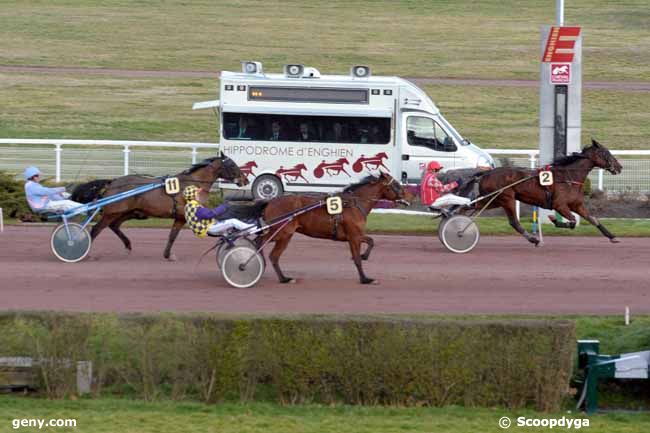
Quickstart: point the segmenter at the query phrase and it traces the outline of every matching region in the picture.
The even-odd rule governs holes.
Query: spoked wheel
[[[480,236],[478,227],[472,219],[463,215],[454,215],[447,219],[447,220],[438,232],[443,244],[449,251],[460,254],[466,253],[472,250],[478,243]]]
[[[438,228],[437,234],[439,239],[441,243],[443,243],[442,234],[443,229],[444,231],[444,226],[447,221],[448,221],[449,217],[441,216],[441,217]]]
[[[91,237],[87,230],[77,223],[67,223],[67,231],[65,223],[58,225],[54,230],[51,237],[51,248],[53,253],[59,260],[70,263],[81,261],[87,256],[91,248],[92,242]]]
[[[223,264],[223,259],[228,251],[233,248],[228,243],[224,241],[218,248],[216,257],[218,266],[221,268],[222,262]],[[257,250],[257,246],[253,240],[246,238],[242,237],[234,240],[234,246],[247,246]],[[262,257],[263,261],[264,259],[263,255]]]
[[[264,260],[261,255],[255,249],[248,246],[236,246],[227,250],[222,262],[221,267],[222,274],[225,280],[232,286],[238,288],[245,288],[250,287],[257,283],[261,278],[265,268]]]

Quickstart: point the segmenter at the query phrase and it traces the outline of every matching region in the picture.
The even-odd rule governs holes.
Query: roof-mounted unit
[[[242,72],[248,74],[262,75],[263,73],[262,63],[261,62],[251,61],[243,61],[241,62],[242,68]]]
[[[369,78],[371,75],[371,71],[369,66],[363,65],[356,65],[351,67],[351,76],[354,78]]]
[[[284,73],[286,77],[291,78],[300,78],[303,76],[304,68],[305,70],[304,65],[298,64],[289,64],[284,66]]]

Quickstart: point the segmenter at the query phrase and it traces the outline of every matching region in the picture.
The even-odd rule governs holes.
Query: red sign
[[[551,84],[569,84],[571,79],[571,63],[551,63],[550,66],[550,80]]]
[[[542,62],[572,62],[574,55],[574,46],[580,34],[581,28],[579,27],[551,27],[546,46],[542,59]]]

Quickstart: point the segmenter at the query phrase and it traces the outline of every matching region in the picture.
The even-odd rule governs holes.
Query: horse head
[[[388,173],[382,171],[377,181],[381,182],[383,187],[382,192],[382,198],[392,201],[400,201],[405,202],[405,191],[401,184],[394,178]]]
[[[590,160],[595,166],[606,170],[615,175],[621,173],[622,167],[618,161],[605,146],[592,139],[592,145],[582,150],[582,154]]]
[[[233,182],[240,187],[249,184],[246,174],[242,172],[235,162],[223,153],[221,153],[219,157],[213,158],[210,164],[211,168],[215,171],[217,177]]]

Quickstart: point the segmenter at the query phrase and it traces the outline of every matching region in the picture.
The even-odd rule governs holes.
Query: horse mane
[[[368,175],[359,181],[358,183],[352,184],[346,187],[343,191],[344,192],[353,192],[362,187],[363,186],[370,184],[377,181],[377,177],[372,175]]]
[[[200,169],[209,165],[214,161],[221,158],[217,156],[217,157],[208,158],[202,161],[192,165],[191,167],[187,169],[180,173],[180,174],[185,175],[189,175]]]
[[[553,161],[552,165],[555,166],[564,166],[569,165],[577,161],[582,159],[586,159],[587,157],[581,153],[573,153],[573,154],[557,158]]]

